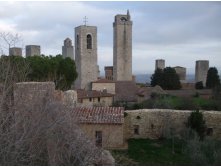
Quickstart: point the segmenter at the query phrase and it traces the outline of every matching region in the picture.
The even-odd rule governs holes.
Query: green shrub
[[[205,135],[206,128],[206,124],[204,118],[203,120],[203,115],[200,111],[199,113],[199,110],[195,110],[197,111],[192,112],[190,116],[188,117],[188,121],[187,126],[196,131],[198,135],[200,138],[200,140],[203,140]]]
[[[204,88],[203,83],[202,81],[198,81],[200,82],[196,82],[195,87],[197,89],[203,89]]]

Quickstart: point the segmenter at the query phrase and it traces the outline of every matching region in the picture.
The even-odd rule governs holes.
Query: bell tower
[[[115,20],[113,24],[113,32],[114,30],[113,41],[114,44],[113,49],[113,80],[116,81],[132,81],[132,22],[130,16],[129,10],[127,10],[127,14],[125,15],[119,14],[115,16]]]
[[[96,81],[98,77],[97,53],[97,27],[95,26],[87,26],[85,21],[85,25],[82,25],[75,28],[75,55],[76,69],[78,73],[78,76],[75,82],[75,88],[78,89],[83,89],[90,90],[91,88],[91,82]]]

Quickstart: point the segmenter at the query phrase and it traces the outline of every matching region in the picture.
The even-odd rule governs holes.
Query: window
[[[87,36],[87,49],[92,49],[92,37],[89,33]]]
[[[96,131],[95,134],[95,143],[97,147],[102,147],[102,131]]]
[[[90,103],[92,100],[92,98],[89,98]]]
[[[134,125],[134,134],[139,135],[139,125]]]
[[[98,97],[98,102],[100,102],[100,97]]]
[[[213,128],[207,128],[207,136],[212,136],[213,134]]]

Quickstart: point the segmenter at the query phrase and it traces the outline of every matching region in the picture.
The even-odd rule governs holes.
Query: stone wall
[[[93,84],[92,82],[92,90],[103,91],[105,88],[107,91],[107,93],[115,94],[115,83],[114,82],[112,83],[113,82],[107,83],[98,83],[94,82]]]
[[[102,131],[102,147],[110,149],[119,148],[117,149],[126,147],[123,139],[123,125],[121,124],[80,124],[80,126],[82,129],[93,142],[95,143],[96,140],[95,135],[96,131]]]
[[[93,97],[91,100],[91,102],[89,98],[86,98],[82,99],[81,103],[78,103],[77,106],[86,107],[101,106],[105,107],[112,106],[113,104],[113,97],[100,97],[100,102],[98,101],[98,97]]]
[[[36,102],[37,99],[38,103],[41,102],[43,103],[46,99],[46,97],[50,98],[54,97],[55,85],[53,82],[23,82],[19,83],[16,83],[14,90],[14,102],[16,106],[20,106],[18,105],[24,106],[29,105]]]
[[[125,140],[131,138],[148,138],[155,139],[164,136],[169,136],[172,132],[176,137],[181,137],[185,131],[188,117],[192,111],[181,110],[159,109],[144,109],[140,110],[137,110],[125,111],[126,116],[124,120],[124,132]],[[221,112],[217,111],[202,111],[206,122],[207,128],[211,128],[213,129],[213,133],[212,137],[217,139],[221,139]],[[138,131],[134,130],[138,127]]]

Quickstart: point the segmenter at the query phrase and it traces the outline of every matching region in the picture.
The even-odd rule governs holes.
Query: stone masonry
[[[40,56],[41,52],[40,46],[38,45],[27,45],[26,48],[26,57],[31,56]]]
[[[124,111],[126,112],[126,116],[124,119],[124,132],[125,140],[129,139],[130,138],[148,138],[155,139],[163,136],[166,137],[166,136],[171,134],[171,130],[174,135],[178,137],[182,137],[184,134],[188,117],[192,111],[182,110],[160,109],[143,109],[141,110],[136,110]],[[203,113],[205,121],[206,121],[207,128],[208,128],[212,129],[213,133],[211,137],[217,139],[221,139],[221,112],[217,111],[199,111]],[[136,128],[136,133],[135,131]]]
[[[114,81],[132,81],[132,20],[131,22],[129,11],[127,11],[127,15],[125,15],[119,14],[115,16],[115,20],[113,24],[114,37],[113,60],[113,77]]]
[[[75,82],[75,88],[78,89],[82,89],[91,90],[91,82],[96,81],[98,77],[97,55],[97,27],[93,26],[89,26],[83,25],[84,26],[79,26],[75,28],[75,55],[76,69],[78,73],[78,77],[76,81]]]
[[[155,70],[158,68],[163,70],[165,67],[165,60],[161,59],[157,59],[155,62]]]
[[[206,86],[206,82],[207,74],[209,67],[209,61],[207,60],[198,60],[197,62],[196,60],[195,73],[195,82],[199,82],[202,81],[204,86]]]
[[[62,54],[64,58],[69,57],[73,60],[74,60],[74,48],[72,44],[72,42],[70,38],[66,38],[64,41],[64,46],[62,46]]]
[[[178,66],[177,66],[173,68],[175,69],[175,70],[178,75],[181,82],[185,82],[186,80],[186,68]]]
[[[9,56],[22,56],[22,48],[17,47],[13,47],[9,49]]]

